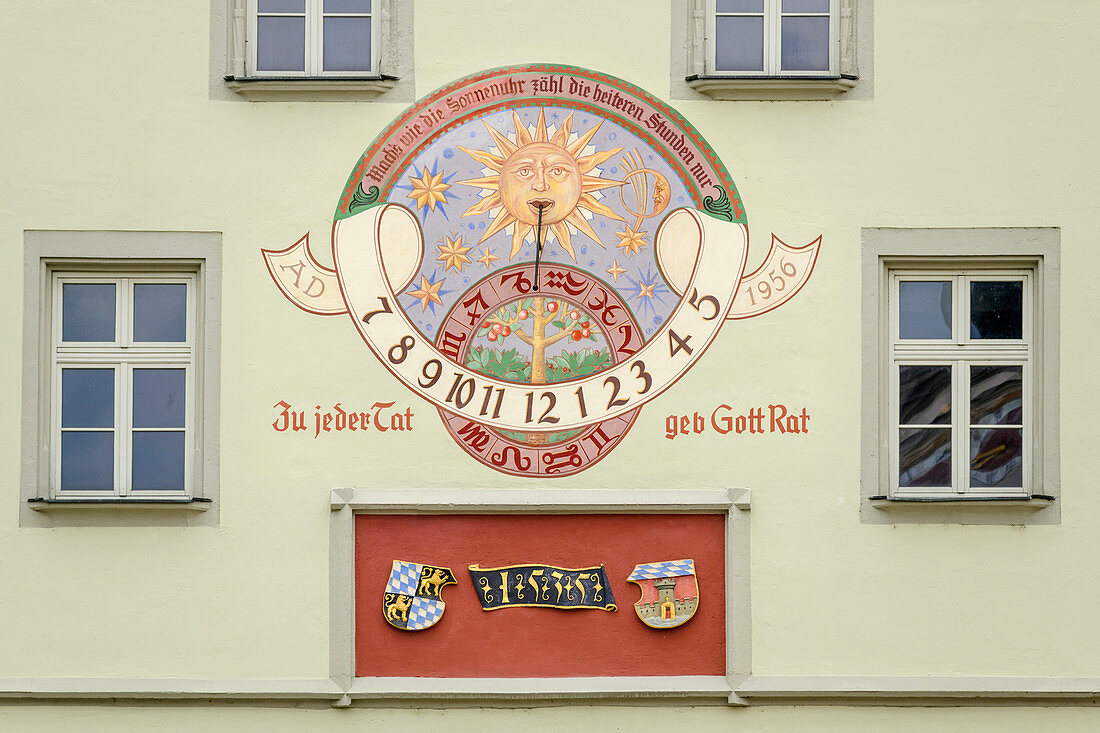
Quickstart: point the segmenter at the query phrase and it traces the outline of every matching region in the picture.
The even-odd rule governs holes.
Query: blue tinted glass
[[[185,405],[185,369],[133,369],[133,427],[140,428],[184,427]]]
[[[782,18],[782,46],[781,63],[783,71],[827,71],[829,67],[829,19],[823,16],[817,17],[792,16]]]
[[[900,283],[900,339],[951,339],[951,281],[906,281]]]
[[[184,480],[185,433],[180,431],[173,432],[133,432],[132,486],[133,490],[184,490]]]
[[[902,428],[899,432],[899,487],[945,487],[951,485],[951,428]]]
[[[829,10],[829,0],[783,0],[782,7],[782,12],[787,13],[827,13]]]
[[[115,340],[115,285],[110,283],[92,284],[64,283],[63,287],[62,302],[62,341],[104,341],[111,342]]]
[[[971,316],[970,333],[972,339],[1021,339],[1023,310],[1022,281],[973,281],[971,285]]]
[[[716,5],[716,9],[718,13],[733,12],[750,12],[763,13],[763,0],[717,0]]]
[[[62,428],[112,428],[114,424],[114,371],[110,369],[64,368],[62,372]]]
[[[186,284],[134,284],[134,341],[181,342],[186,340]]]
[[[325,17],[324,22],[324,70],[329,71],[369,71],[371,67],[371,17]]]
[[[61,438],[61,490],[114,490],[114,432],[63,432]]]
[[[970,440],[970,480],[973,487],[1022,488],[1022,429],[1018,428],[971,429]]]
[[[754,16],[726,16],[716,18],[716,40],[715,44],[716,62],[716,71],[763,71],[763,18]]]
[[[304,17],[267,16],[257,18],[257,69],[263,71],[304,71],[305,21]]]
[[[305,13],[305,0],[258,0],[258,13]]]
[[[370,0],[325,0],[324,5],[324,13],[369,13],[371,10],[371,4]]]

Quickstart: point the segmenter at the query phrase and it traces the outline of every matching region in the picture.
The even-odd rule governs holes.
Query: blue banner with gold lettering
[[[542,607],[564,609],[592,609],[615,611],[617,607],[603,565],[577,569],[535,564],[518,565],[490,568],[482,568],[475,564],[468,567],[483,610],[488,611],[512,607]]]

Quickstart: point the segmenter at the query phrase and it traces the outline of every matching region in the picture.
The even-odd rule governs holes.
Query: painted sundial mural
[[[775,238],[761,267],[745,275],[748,235],[744,205],[718,156],[684,118],[649,94],[621,80],[584,69],[548,64],[496,69],[463,79],[422,99],[385,130],[357,162],[337,205],[332,232],[334,270],[319,265],[309,253],[308,236],[283,251],[263,250],[269,272],[287,299],[317,315],[349,315],[374,355],[405,386],[435,405],[451,437],[472,457],[495,470],[520,476],[563,476],[579,472],[607,455],[625,436],[644,404],[668,389],[700,359],[725,322],[760,315],[788,301],[810,277],[821,240],[793,248]]]

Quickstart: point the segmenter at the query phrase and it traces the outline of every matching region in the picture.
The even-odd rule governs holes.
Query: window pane
[[[829,0],[783,0],[782,7],[782,12],[787,13],[827,13],[829,10]]]
[[[305,0],[258,0],[258,13],[305,13]]]
[[[905,281],[900,283],[900,339],[951,339],[951,299],[952,283],[948,281]]]
[[[185,369],[133,369],[133,427],[140,428],[184,427],[185,413]]]
[[[970,477],[971,487],[991,487],[1022,488],[1022,428],[979,428],[971,430],[970,447]]]
[[[716,71],[763,71],[763,17],[752,17],[727,16],[716,18]]]
[[[368,17],[325,17],[324,22],[324,70],[329,71],[369,71],[371,67],[371,51],[370,40],[372,19]]]
[[[115,341],[115,285],[110,283],[90,284],[64,283],[63,287],[62,300],[62,341],[111,342]]]
[[[951,424],[951,366],[922,366],[900,366],[900,417],[899,424],[918,424],[922,425],[937,424]]]
[[[971,285],[971,314],[970,337],[978,339],[1022,339],[1022,281],[973,281]]]
[[[971,366],[971,423],[975,424],[1022,425],[1022,366]]]
[[[186,340],[186,284],[134,284],[134,341],[181,342]]]
[[[66,368],[62,370],[62,428],[114,428],[115,381],[113,369]]]
[[[370,0],[325,0],[324,5],[324,13],[369,13],[371,10],[371,4]]]
[[[951,483],[951,428],[908,428],[900,430],[899,463],[899,487],[949,487]]]
[[[716,5],[716,9],[718,13],[731,12],[748,12],[763,13],[763,0],[717,0]]]
[[[304,17],[276,17],[261,17],[257,19],[257,69],[263,71],[304,71],[305,21]]]
[[[800,70],[805,71],[829,71],[829,18],[823,16],[817,17],[787,16],[782,19],[782,42],[781,65],[784,71]]]
[[[110,491],[114,489],[114,432],[63,432],[61,438],[61,490],[105,490]]]
[[[132,486],[133,490],[172,490],[183,491],[184,484],[185,432],[179,431],[171,432],[133,432]]]

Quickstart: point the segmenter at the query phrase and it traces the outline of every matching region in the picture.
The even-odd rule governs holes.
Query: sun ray
[[[503,229],[515,220],[506,208],[502,208],[492,223],[479,240],[479,244]]]
[[[548,138],[548,133],[545,118],[544,111],[541,107],[539,110],[539,115],[535,126],[534,141],[539,142],[546,142]]]
[[[619,148],[590,155],[583,158],[577,158],[577,162],[582,173],[587,173],[600,164],[612,157],[624,148]]]
[[[518,111],[513,110],[513,119],[517,141],[519,147],[532,143],[534,141],[526,127],[523,124],[519,116]]]
[[[467,148],[463,146],[455,146],[460,150],[466,153],[479,162],[493,170],[499,172],[503,166],[505,159],[491,154],[485,151],[480,151]]]
[[[576,255],[571,243],[571,233],[564,220],[551,225],[550,228],[562,249],[568,253],[574,262],[576,262]]]
[[[570,113],[555,133],[551,141],[553,144],[564,148],[568,141],[570,134],[573,117],[573,113]]]
[[[522,249],[526,234],[532,230],[532,227],[523,225],[517,221],[513,232],[511,252],[509,256],[509,260],[513,259],[519,252]]]
[[[602,125],[602,122],[596,125],[578,139],[565,147],[568,152],[575,157],[582,152],[592,138]]]
[[[622,181],[611,180],[587,175],[582,177],[582,192],[589,192],[622,185]]]
[[[488,176],[486,177],[472,179],[468,179],[460,182],[460,183],[494,191],[499,189],[498,181],[500,176]]]
[[[588,209],[593,212],[599,214],[621,221],[625,221],[621,216],[605,205],[597,201],[590,195],[585,193],[581,195],[578,205]]]
[[[485,125],[494,141],[504,156],[509,156],[518,150],[519,146],[511,142],[508,138],[491,126],[486,123]]]
[[[466,212],[462,214],[462,217],[471,216],[489,212],[492,209],[501,206],[501,199],[498,191],[494,193],[481,199],[481,200],[470,207]]]
[[[606,248],[602,241],[601,242],[589,223],[578,210],[574,210],[564,221],[568,222],[574,226],[581,232],[590,238],[602,247]]]

